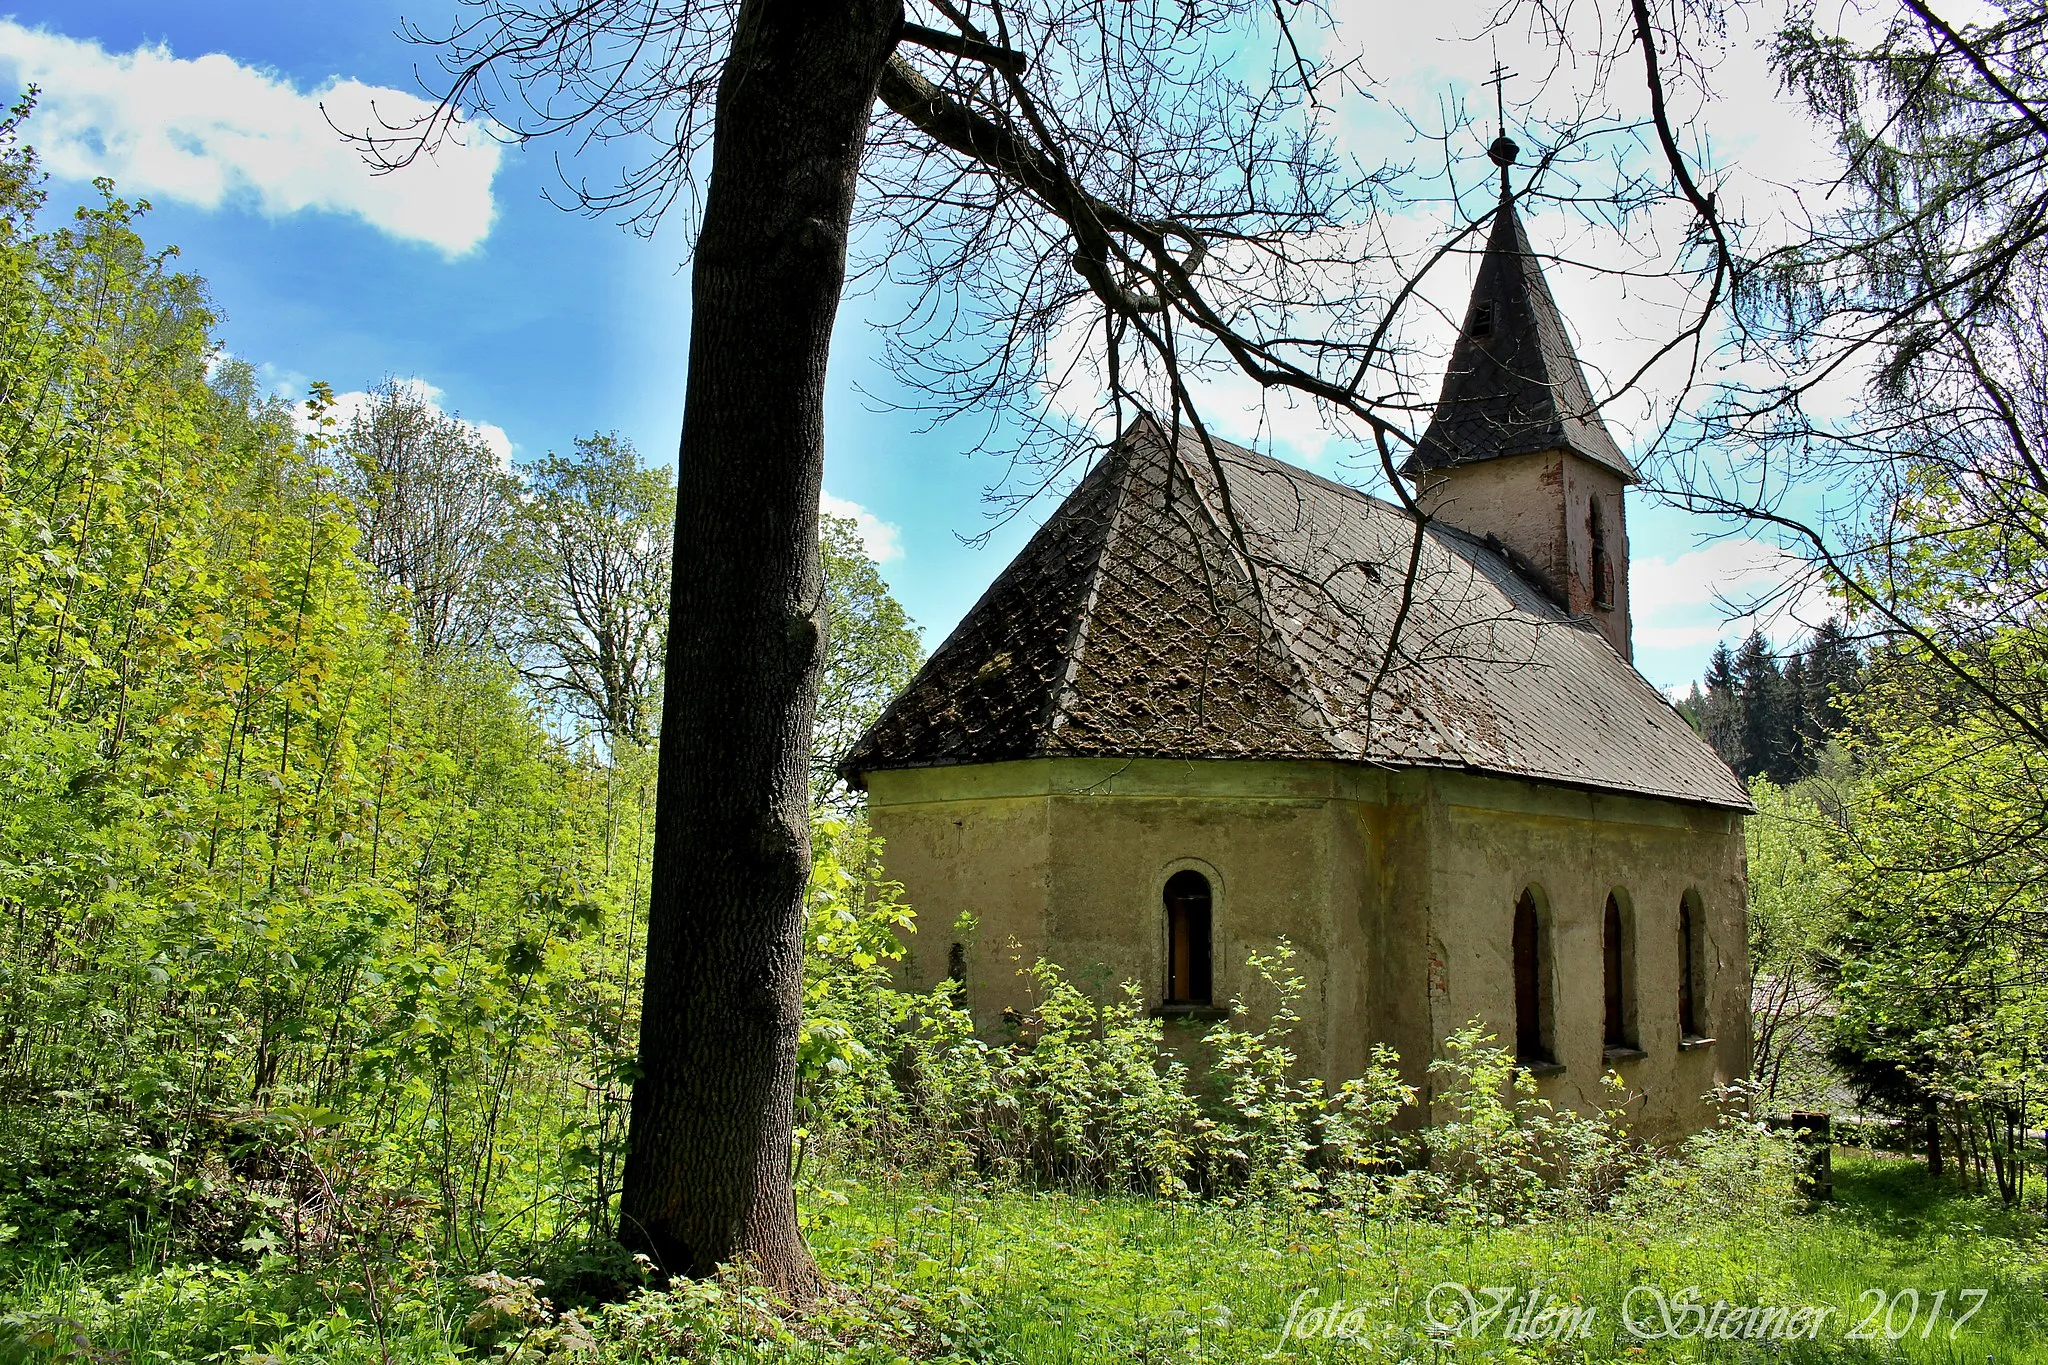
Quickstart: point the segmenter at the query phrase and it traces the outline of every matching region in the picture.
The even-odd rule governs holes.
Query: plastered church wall
[[[1540,1080],[1545,1096],[1587,1110],[1613,1103],[1600,1078],[1612,1067],[1635,1094],[1631,1117],[1647,1134],[1691,1131],[1712,1120],[1705,1092],[1746,1072],[1748,1053],[1744,850],[1739,815],[1710,808],[1453,773],[1380,771],[1334,762],[1044,759],[869,773],[869,817],[885,842],[885,865],[919,915],[906,977],[922,989],[946,977],[958,942],[968,1004],[984,1030],[1000,1031],[1005,1011],[1028,1012],[1034,1000],[1026,968],[1042,954],[1099,991],[1133,980],[1152,1006],[1165,994],[1165,879],[1184,867],[1199,869],[1212,883],[1216,1004],[1250,993],[1254,1013],[1266,1007],[1244,969],[1247,954],[1290,940],[1307,987],[1298,1049],[1304,1071],[1336,1080],[1361,1073],[1376,1041],[1394,1046],[1418,1085],[1443,1037],[1476,1017],[1507,1041],[1515,1036],[1510,952],[1513,906],[1524,887],[1535,887],[1548,917],[1554,1050],[1562,1068]],[[1641,1057],[1610,1057],[1604,1049],[1601,926],[1608,893],[1621,898],[1634,937],[1631,999]],[[1678,904],[1689,890],[1702,908],[1700,1010],[1712,1042],[1686,1042],[1678,1033]]]

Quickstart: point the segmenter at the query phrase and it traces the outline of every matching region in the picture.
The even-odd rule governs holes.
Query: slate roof
[[[1487,542],[1437,524],[1428,529],[1394,657],[1385,648],[1401,610],[1414,524],[1396,507],[1242,447],[1215,442],[1215,466],[1192,433],[1175,444],[1149,419],[1138,422],[1063,503],[842,762],[850,782],[874,770],[1057,756],[1320,759],[1472,771],[1747,810],[1745,790],[1715,753],[1592,625],[1572,619]],[[1245,542],[1230,535],[1224,489]]]
[[[1561,315],[1509,197],[1503,196],[1479,268],[1463,326],[1453,350],[1431,423],[1403,468],[1405,474],[1565,446],[1634,482],[1637,475],[1604,426]]]

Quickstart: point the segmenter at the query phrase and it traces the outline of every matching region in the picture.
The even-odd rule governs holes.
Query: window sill
[[[1698,1050],[1712,1046],[1718,1041],[1712,1037],[1690,1035],[1681,1038],[1678,1049],[1682,1052]]]
[[[1603,1062],[1611,1064],[1630,1062],[1646,1058],[1648,1054],[1642,1049],[1631,1046],[1616,1046],[1610,1045],[1603,1049]]]
[[[1535,1077],[1546,1077],[1565,1073],[1567,1067],[1562,1063],[1550,1060],[1518,1058],[1516,1065],[1522,1070]]]
[[[1203,1004],[1185,1003],[1167,1003],[1150,1010],[1151,1017],[1166,1019],[1184,1019],[1198,1021],[1220,1021],[1230,1018],[1230,1010],[1226,1007]]]

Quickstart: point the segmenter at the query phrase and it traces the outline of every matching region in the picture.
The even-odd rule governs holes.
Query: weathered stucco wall
[[[1592,618],[1622,657],[1632,659],[1624,485],[1615,472],[1562,449],[1480,461],[1425,473],[1417,484],[1418,503],[1429,515],[1475,535],[1496,537],[1540,574],[1559,603],[1572,612]],[[1600,503],[1604,539],[1612,572],[1607,606],[1595,602],[1591,503]]]
[[[1450,773],[1387,773],[1331,762],[1036,760],[868,774],[870,819],[886,841],[885,861],[920,915],[909,977],[927,987],[946,975],[952,943],[962,943],[968,1002],[985,1028],[1033,1003],[1026,968],[1040,954],[1106,986],[1131,978],[1157,1003],[1166,978],[1163,883],[1181,867],[1200,869],[1213,885],[1216,1002],[1247,992],[1246,954],[1290,938],[1308,986],[1300,1051],[1304,1069],[1338,1079],[1361,1072],[1376,1041],[1396,1047],[1417,1082],[1441,1038],[1475,1017],[1509,1040],[1514,1033],[1510,940],[1514,903],[1524,887],[1536,887],[1549,918],[1555,1049],[1564,1070],[1542,1081],[1552,1098],[1586,1107],[1605,1103],[1601,923],[1608,892],[1618,890],[1634,921],[1633,1009],[1643,1056],[1613,1062],[1642,1100],[1638,1118],[1655,1131],[1698,1127],[1710,1116],[1698,1096],[1744,1071],[1748,1053],[1743,851],[1738,816],[1705,808]],[[1681,1048],[1677,1024],[1679,898],[1690,888],[1703,906],[1702,1010],[1715,1042]],[[963,910],[978,921],[972,936],[952,927]]]
[[[1569,540],[1564,516],[1565,454],[1559,449],[1486,460],[1423,473],[1415,491],[1420,507],[1431,516],[1478,536],[1493,535],[1527,561],[1562,599],[1569,580]]]
[[[1624,483],[1612,470],[1575,456],[1560,456],[1564,490],[1565,560],[1569,571],[1567,610],[1590,617],[1624,659],[1633,659],[1629,604],[1629,565],[1625,515]],[[1610,572],[1606,605],[1596,601],[1593,576],[1594,543],[1591,504],[1598,502]]]
[[[1533,889],[1547,934],[1552,1050],[1563,1071],[1540,1078],[1544,1095],[1589,1110],[1612,1102],[1600,1079],[1611,1066],[1642,1099],[1631,1112],[1650,1131],[1699,1128],[1712,1117],[1700,1096],[1746,1072],[1749,1052],[1745,856],[1738,815],[1705,808],[1458,775],[1416,775],[1415,782],[1430,789],[1431,925],[1438,954],[1431,981],[1431,1035],[1439,1039],[1474,1017],[1489,1022],[1504,1039],[1513,1037],[1512,915],[1523,889]],[[1615,893],[1623,918],[1625,1010],[1641,1057],[1606,1056],[1603,923],[1608,894]],[[1696,984],[1709,1043],[1685,1043],[1679,1035],[1679,905],[1690,890],[1703,911]]]

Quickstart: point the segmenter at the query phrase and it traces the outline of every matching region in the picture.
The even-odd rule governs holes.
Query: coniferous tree
[[[1813,775],[1830,738],[1846,724],[1845,701],[1860,689],[1863,662],[1838,621],[1832,618],[1817,629],[1812,640],[1780,665],[1767,639],[1756,629],[1733,652],[1724,641],[1711,655],[1705,677],[1682,707],[1712,746],[1743,780],[1764,774],[1782,786]]]
[[[1770,776],[1782,785],[1811,775],[1815,769],[1819,749],[1824,741],[1809,723],[1807,703],[1810,686],[1810,674],[1804,652],[1793,652],[1784,664],[1780,689],[1782,716],[1782,732],[1778,737],[1781,761]]]
[[[1784,770],[1785,738],[1789,730],[1783,675],[1766,639],[1759,630],[1753,630],[1735,653],[1736,690],[1741,702],[1741,720],[1746,762],[1736,769],[1745,780],[1760,774],[1775,774]]]
[[[1817,629],[1805,653],[1805,673],[1801,704],[1802,718],[1810,735],[1822,742],[1845,726],[1847,702],[1860,690],[1863,664],[1856,648],[1836,618],[1831,617]]]
[[[1738,693],[1733,656],[1726,643],[1718,643],[1710,659],[1705,681],[1705,692],[1698,713],[1702,733],[1729,766],[1740,774],[1745,769],[1748,754],[1744,734],[1741,699]]]

